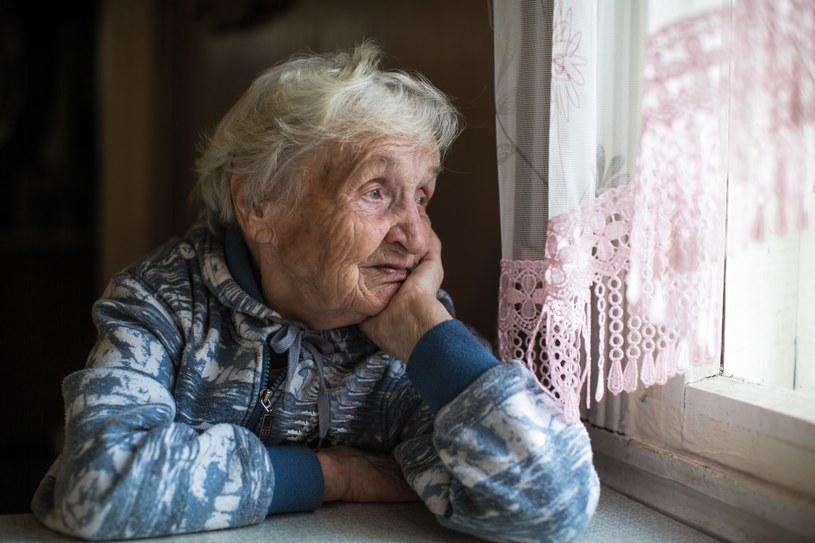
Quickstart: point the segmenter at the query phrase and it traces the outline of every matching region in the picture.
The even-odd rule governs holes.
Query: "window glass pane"
[[[724,374],[760,384],[793,388],[795,380],[796,337],[798,314],[798,293],[799,277],[798,252],[800,236],[796,233],[788,233],[782,237],[770,232],[765,241],[740,247],[728,247],[725,286],[725,301]],[[728,223],[742,219],[731,215]]]
[[[755,383],[805,391],[815,394],[815,229],[813,225],[799,232],[795,226],[782,235],[775,232],[775,224],[767,224],[765,240],[748,242],[728,239],[725,287],[725,328],[723,360],[723,374]],[[815,205],[815,126],[805,122],[803,129],[804,148],[813,150],[805,155],[803,172],[813,185],[809,196]],[[752,218],[739,213],[738,208],[728,206],[728,231],[742,231]],[[741,185],[731,181],[729,188],[732,203]]]

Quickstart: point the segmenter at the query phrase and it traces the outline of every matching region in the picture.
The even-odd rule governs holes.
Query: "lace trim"
[[[601,400],[606,389],[615,394],[634,391],[640,382],[647,386],[664,383],[693,364],[700,364],[716,357],[720,349],[722,289],[722,258],[697,262],[694,269],[665,268],[656,278],[648,273],[638,276],[631,269],[632,216],[637,196],[637,186],[631,185],[605,191],[590,209],[562,215],[550,221],[544,259],[537,261],[502,261],[499,306],[499,351],[502,359],[522,359],[537,376],[545,390],[563,404],[568,417],[578,419],[581,390],[586,389],[586,406],[590,406],[592,361],[596,362],[598,376],[594,392],[595,401]],[[628,294],[635,283],[642,294],[639,303],[632,303]],[[701,246],[706,239],[699,234],[694,243]],[[596,331],[592,330],[592,314],[596,316]]]

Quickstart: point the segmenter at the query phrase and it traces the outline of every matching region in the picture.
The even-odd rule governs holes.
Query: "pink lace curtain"
[[[815,3],[808,0],[775,0],[626,2],[494,0],[497,137],[501,199],[503,256],[499,308],[499,347],[502,358],[524,360],[538,375],[543,387],[564,405],[569,416],[577,419],[582,396],[587,406],[605,395],[663,383],[693,365],[717,360],[720,354],[727,205],[751,218],[749,231],[726,233],[745,242],[760,239],[768,223],[777,231],[806,227],[811,219],[812,181],[805,169],[805,157],[815,152]]]

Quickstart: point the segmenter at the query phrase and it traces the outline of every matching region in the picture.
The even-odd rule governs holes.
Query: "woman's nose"
[[[415,203],[411,202],[410,204],[402,206],[398,211],[395,221],[386,235],[385,240],[390,243],[397,243],[401,245],[409,252],[413,254],[421,254],[426,253],[429,233],[429,221],[423,213]]]

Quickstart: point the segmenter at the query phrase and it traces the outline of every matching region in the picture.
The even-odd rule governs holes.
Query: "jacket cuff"
[[[425,334],[414,348],[407,365],[407,375],[419,393],[435,414],[455,398],[486,371],[501,363],[472,334],[462,322],[455,320],[448,320],[437,325]]]
[[[319,508],[322,503],[324,494],[324,482],[321,468],[315,452],[311,449],[304,445],[267,446],[267,451],[272,465],[274,477],[272,499],[268,510],[268,514],[291,512],[311,511]]]

